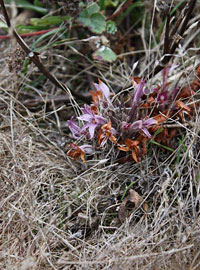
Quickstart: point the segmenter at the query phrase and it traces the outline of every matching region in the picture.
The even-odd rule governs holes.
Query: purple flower
[[[124,130],[128,131],[131,125],[131,124],[124,121],[122,123],[122,129],[124,129]]]
[[[94,137],[94,133],[96,128],[106,123],[107,121],[104,117],[94,114],[94,113],[91,109],[89,105],[84,105],[84,108],[82,109],[83,115],[79,117],[76,117],[80,120],[86,121],[87,122],[83,127],[81,130],[81,133],[86,129],[88,128],[89,129],[90,139]]]
[[[169,67],[165,67],[161,72],[163,81],[161,86],[160,88],[158,87],[154,89],[154,92],[158,94],[157,95],[156,102],[157,100],[158,104],[162,104],[162,105],[166,103],[172,95],[174,96],[176,92],[176,90],[173,90],[172,93],[169,93],[169,88],[168,90],[169,83],[167,81],[169,73],[177,67],[178,66],[167,66]]]
[[[84,163],[85,161],[85,154],[88,153],[86,154],[91,154],[93,153],[93,149],[91,145],[88,145],[86,144],[79,147],[78,145],[74,143],[70,143],[70,149],[67,153],[67,155],[75,159],[79,158],[80,157]]]
[[[143,79],[137,84],[134,80],[132,81],[134,85],[134,95],[133,100],[131,105],[131,109],[129,115],[129,122],[132,122],[133,119],[136,111],[137,106],[140,104],[141,97],[147,92],[147,88],[145,86],[146,84],[144,80]]]
[[[134,89],[134,94],[133,105],[136,104],[138,104],[139,103],[141,98],[144,94],[145,89],[144,88],[146,84],[144,80],[143,79],[138,83],[140,84],[135,83],[136,85]]]
[[[164,91],[163,91],[160,93],[158,95],[156,99],[156,100],[159,104],[163,104],[166,103],[167,99],[168,101],[168,91],[166,90]]]
[[[145,135],[149,138],[151,137],[151,135],[147,129],[147,127],[148,127],[157,123],[158,122],[154,119],[152,118],[148,118],[150,119],[144,120],[145,119],[136,121],[131,125],[132,130],[142,130]]]
[[[142,119],[144,120],[139,120],[134,122],[130,125],[129,123],[123,122],[122,127],[124,129],[128,131],[130,131],[130,133],[134,133],[140,130],[142,130],[145,135],[149,138],[151,137],[151,135],[147,129],[148,127],[157,123],[156,119],[150,118],[146,120]]]
[[[104,99],[105,100],[107,101],[109,105],[113,106],[110,99],[111,93],[107,85],[100,80],[99,79],[99,84],[95,83],[94,84],[95,87],[98,92],[99,90],[102,94]]]
[[[88,154],[92,154],[94,151],[93,147],[90,145],[86,144],[84,145],[83,145],[79,147],[84,153]]]
[[[117,140],[115,136],[116,136],[117,131],[112,127],[111,122],[110,120],[107,124],[105,124],[101,127],[101,131],[98,136],[98,142],[102,148],[105,145],[108,140],[110,140],[112,143],[117,144]]]
[[[73,119],[69,120],[67,122],[69,128],[72,133],[72,136],[76,139],[80,137],[81,135],[81,129],[76,123]]]

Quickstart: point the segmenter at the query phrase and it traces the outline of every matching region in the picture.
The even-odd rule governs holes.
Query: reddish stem
[[[41,35],[54,30],[58,28],[52,28],[54,29],[43,30],[35,32],[29,33],[20,34],[20,37],[29,37],[39,35]],[[3,40],[9,39],[13,36],[9,35],[0,35],[0,39]]]
[[[128,1],[116,12],[107,18],[106,21],[111,20],[120,14],[131,4],[133,0],[130,0]]]

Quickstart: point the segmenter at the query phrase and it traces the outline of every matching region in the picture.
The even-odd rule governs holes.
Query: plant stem
[[[130,0],[128,1],[123,5],[122,6],[120,9],[107,18],[106,21],[111,20],[123,12],[133,1],[134,0]]]
[[[149,79],[156,75],[158,73],[168,64],[174,53],[185,31],[189,20],[192,12],[195,6],[196,2],[196,0],[191,0],[186,11],[185,15],[185,19],[184,19],[182,24],[178,33],[176,33],[176,37],[174,40],[174,42],[171,47],[169,51],[168,49],[168,54],[164,54],[163,58],[160,63],[156,67],[148,77]],[[167,46],[169,46],[168,44],[164,44],[164,53],[165,51]],[[166,43],[168,39],[165,39],[165,41]],[[173,37],[170,38],[173,39]]]
[[[38,35],[42,35],[48,32],[58,29],[59,28],[54,28],[52,29],[42,30],[40,31],[28,33],[21,34],[18,36],[23,37],[29,37]],[[0,35],[0,39],[3,40],[9,39],[13,37],[10,35]]]

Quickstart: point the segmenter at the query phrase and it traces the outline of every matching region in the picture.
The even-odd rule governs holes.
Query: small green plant
[[[105,16],[103,16],[100,12],[100,8],[98,4],[96,3],[90,2],[80,14],[78,18],[78,22],[82,24],[83,26],[88,27],[91,31],[95,33],[100,34],[106,30],[106,21]]]

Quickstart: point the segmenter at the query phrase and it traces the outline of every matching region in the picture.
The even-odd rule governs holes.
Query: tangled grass
[[[24,77],[22,73],[9,73],[7,66],[10,42],[1,44],[0,81],[0,203],[0,269],[13,270],[83,269],[126,270],[132,269],[151,270],[173,269],[194,270],[200,269],[200,141],[199,89],[193,99],[194,106],[194,115],[190,122],[181,123],[176,121],[165,124],[178,126],[178,132],[172,143],[176,150],[172,153],[152,144],[148,145],[148,154],[137,164],[133,162],[118,164],[114,156],[109,155],[112,151],[101,152],[85,163],[72,160],[66,155],[67,145],[71,140],[66,124],[65,114],[69,114],[72,107],[76,109],[79,105],[72,99],[73,106],[62,103],[58,105],[51,100],[50,105],[42,91],[36,92],[42,97],[44,106],[38,106],[30,109],[25,106],[21,93],[26,82],[29,78],[29,74]],[[178,72],[170,79],[174,84],[178,83],[181,88],[194,80],[198,57],[192,53],[199,47],[188,48],[188,44],[193,42],[196,36],[194,31],[185,41],[174,56],[174,63],[178,65]],[[98,71],[94,65],[84,71],[87,76],[99,77],[112,86],[117,84],[126,89],[131,71],[128,66],[119,61],[111,67],[98,67]],[[130,203],[127,207],[127,217],[123,223],[119,218],[119,207],[131,188],[142,197],[142,203],[135,207]],[[141,66],[146,62],[146,69],[151,68],[147,53]],[[55,96],[61,93],[52,87],[51,94]],[[87,81],[79,69],[80,75],[84,86]],[[78,74],[72,74],[70,80],[75,82]],[[192,19],[191,25],[198,19],[198,15]],[[60,58],[58,51],[54,61]],[[160,80],[159,73],[155,80]],[[146,202],[146,209],[142,206]],[[49,87],[48,83],[43,87]]]

